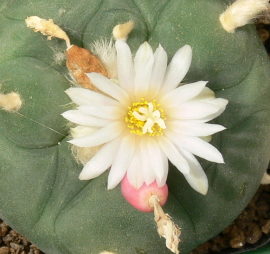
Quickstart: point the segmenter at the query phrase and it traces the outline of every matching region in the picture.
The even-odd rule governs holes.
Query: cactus
[[[227,130],[213,136],[211,143],[221,151],[226,164],[216,164],[200,159],[209,181],[209,190],[205,197],[192,189],[174,166],[170,165],[168,180],[169,194],[167,202],[163,208],[181,228],[180,252],[184,254],[215,235],[227,226],[244,208],[257,190],[269,162],[270,136],[270,83],[269,60],[253,25],[247,25],[235,29],[234,33],[225,32],[218,17],[227,9],[228,0],[162,0],[103,0],[80,0],[76,2],[69,0],[54,0],[49,3],[41,0],[1,1],[1,46],[0,63],[1,93],[5,94],[16,93],[20,99],[19,106],[11,109],[4,108],[0,112],[1,121],[0,150],[0,217],[35,244],[46,253],[55,254],[95,254],[105,251],[116,253],[171,253],[166,247],[163,239],[158,237],[152,213],[143,213],[133,208],[123,197],[119,186],[110,191],[106,190],[107,172],[90,181],[81,181],[77,178],[83,166],[75,161],[68,143],[69,127],[66,120],[60,114],[71,108],[70,101],[64,91],[72,85],[69,80],[64,55],[66,47],[65,42],[55,38],[50,40],[26,27],[24,20],[29,16],[35,15],[48,19],[52,19],[65,30],[72,43],[90,49],[94,42],[101,39],[110,39],[113,28],[118,24],[133,20],[134,26],[127,41],[134,53],[144,41],[148,41],[154,49],[160,43],[171,58],[176,51],[187,43],[193,48],[193,57],[191,67],[185,79],[187,83],[203,80],[208,81],[208,87],[214,91],[217,97],[226,98],[229,102],[226,111],[214,122],[225,126]]]

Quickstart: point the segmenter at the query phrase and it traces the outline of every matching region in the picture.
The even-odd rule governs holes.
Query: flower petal
[[[151,163],[151,167],[155,173],[157,182],[159,187],[163,187],[166,182],[167,177],[168,173],[168,161],[166,156],[161,149],[158,143],[154,138],[150,137],[149,137],[147,142],[148,154],[149,158],[151,158],[150,163]]]
[[[207,102],[197,101],[187,101],[189,102],[185,102],[180,105],[176,107],[170,108],[165,109],[165,113],[168,117],[180,119],[182,120],[187,119],[199,119],[208,117],[208,116],[218,112],[221,109],[217,106]]]
[[[120,146],[113,162],[111,168],[108,178],[108,189],[112,189],[116,187],[121,181],[126,173],[134,155],[135,149],[135,136],[131,134],[129,134],[122,138],[122,140]],[[106,157],[103,158],[106,159]]]
[[[134,155],[130,164],[127,172],[127,176],[128,180],[132,186],[136,189],[138,189],[143,185],[144,181],[141,164],[141,159],[140,150],[138,144],[137,144],[135,148]]]
[[[62,116],[71,122],[81,125],[96,127],[104,127],[111,123],[111,120],[101,118],[97,117],[91,116],[84,114],[78,110],[70,110],[63,113],[62,112]]]
[[[136,99],[140,100],[143,97],[147,94],[152,73],[152,71],[154,63],[154,58],[152,49],[150,45],[146,42],[143,42],[145,43],[141,44],[135,56],[134,61],[135,76],[134,83],[134,92]]]
[[[72,101],[78,105],[99,105],[118,106],[119,104],[119,102],[109,97],[99,93],[91,91],[91,90],[83,88],[77,88],[79,87],[73,88],[74,87],[70,88],[65,91]]]
[[[201,91],[201,93],[197,95],[194,99],[195,100],[205,100],[207,101],[215,99],[215,94],[210,88],[206,87]]]
[[[164,153],[168,158],[171,162],[173,164],[178,168],[178,170],[184,174],[188,174],[190,170],[189,164],[187,162],[184,157],[180,154],[178,150],[171,141],[170,139],[164,136],[161,136],[157,138],[160,147]]]
[[[197,82],[184,85],[183,85],[169,92],[163,96],[159,102],[164,108],[173,107],[174,107],[195,97],[199,94],[201,93],[207,83],[206,81],[199,81]]]
[[[228,100],[220,98],[218,98],[216,99],[207,101],[208,103],[216,106],[220,108],[219,109],[218,111],[214,113],[204,117],[200,119],[201,121],[206,122],[207,122],[217,117],[221,114],[223,113],[226,108],[227,103],[228,105]]]
[[[118,85],[101,74],[92,72],[93,73],[86,73],[86,74],[94,85],[102,91],[112,97],[118,101],[122,104],[126,106],[130,105],[129,104],[129,97],[126,91],[125,91]]]
[[[141,162],[142,166],[142,173],[144,178],[144,182],[145,182],[147,186],[153,182],[154,182],[156,177],[155,174],[155,173],[152,167],[151,161],[152,157],[151,159],[148,154],[147,139],[147,137],[143,137],[140,141]]]
[[[119,122],[114,122],[90,134],[86,136],[74,139],[69,141],[71,143],[77,146],[82,147],[90,147],[95,146],[106,143],[120,135],[125,127],[125,123],[124,125],[123,123],[118,121]]]
[[[180,83],[185,76],[188,71],[191,64],[192,56],[192,50],[190,46],[189,45],[185,45],[177,51],[175,55],[173,57],[167,69],[166,73],[160,93],[164,94],[176,88]]]
[[[221,153],[212,145],[201,139],[197,137],[192,137],[179,134],[167,129],[165,131],[164,129],[164,134],[175,144],[177,148],[186,150],[192,153],[193,154],[212,162],[220,163],[224,163],[223,157]]]
[[[110,167],[114,159],[119,147],[122,138],[118,138],[111,141],[105,144],[86,164],[83,169],[79,176],[80,181],[81,180],[87,180],[95,178],[102,174],[105,171]]]
[[[73,128],[70,128],[70,132],[73,138],[76,138],[88,135],[88,134],[92,133],[92,132],[97,130],[97,128],[93,127],[86,126],[80,125],[77,126]]]
[[[159,47],[156,50],[154,54],[154,63],[151,78],[149,83],[148,96],[147,95],[148,100],[152,100],[158,93],[159,92],[163,82],[167,67],[167,63],[168,59],[166,51],[163,48],[159,43]]]
[[[114,106],[97,106],[83,105],[78,108],[82,113],[87,115],[94,116],[107,119],[113,120],[118,119],[124,116],[126,113],[122,108]]]
[[[186,174],[184,174],[184,176],[192,188],[198,192],[204,195],[206,195],[208,190],[208,180],[206,175],[203,169],[200,164],[194,156],[190,153],[182,149],[180,151],[188,162],[190,166],[190,173]]]
[[[215,124],[200,123],[196,122],[186,121],[166,121],[166,127],[177,133],[184,135],[191,136],[195,136],[199,137],[204,136],[208,136],[226,129],[226,128],[221,125]]]
[[[121,40],[116,40],[115,45],[117,52],[117,62],[118,76],[119,84],[128,94],[132,94],[133,96],[135,74],[133,65],[132,54],[128,45],[125,41]]]
[[[205,141],[209,143],[210,141],[211,143],[212,138],[211,134],[210,136],[206,136],[202,137],[202,136],[198,138],[200,138]]]
[[[216,99],[209,101],[208,102],[219,107],[219,108],[223,110],[225,109],[227,104],[228,104],[228,100],[226,99],[220,98],[216,98]]]

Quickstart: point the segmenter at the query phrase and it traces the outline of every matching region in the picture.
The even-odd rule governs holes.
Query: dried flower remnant
[[[155,221],[156,221],[158,229],[158,234],[166,239],[166,247],[172,251],[174,253],[179,253],[178,246],[180,239],[181,232],[179,227],[172,221],[170,216],[167,214],[165,214],[161,207],[159,203],[159,199],[156,195],[152,195],[149,200],[150,205],[155,208],[154,209]]]
[[[72,76],[79,85],[86,88],[99,92],[102,92],[95,87],[87,77],[84,73],[95,72],[100,73],[105,76],[109,76],[107,72],[101,61],[88,50],[84,48],[79,47],[75,45],[70,45],[70,40],[66,33],[58,26],[54,22],[52,19],[46,20],[40,18],[36,16],[31,16],[25,20],[28,27],[33,28],[35,32],[40,32],[44,35],[48,36],[48,40],[54,37],[65,40],[67,47],[66,52],[67,60],[66,64]]]
[[[143,43],[139,48],[133,61],[130,49],[125,40],[116,40],[118,79],[116,83],[100,74],[96,73],[87,74],[93,84],[110,97],[81,88],[70,88],[66,92],[74,103],[78,105],[77,109],[64,112],[63,116],[70,121],[81,126],[86,126],[97,129],[90,134],[71,140],[70,143],[79,147],[92,147],[103,145],[101,149],[86,163],[80,175],[81,181],[95,178],[111,167],[108,182],[108,189],[112,189],[120,183],[126,173],[129,181],[137,190],[144,184],[149,185],[156,180],[159,187],[165,186],[168,170],[168,159],[182,172],[191,187],[203,194],[207,194],[208,184],[207,178],[199,163],[193,154],[217,163],[224,163],[222,155],[217,149],[201,138],[209,136],[226,128],[220,125],[205,123],[218,116],[224,111],[228,101],[220,98],[215,98],[213,91],[206,87],[207,82],[201,81],[177,87],[188,71],[191,62],[192,52],[191,47],[187,45],[179,49],[167,67],[167,54],[160,44],[155,53],[147,42]],[[156,158],[150,161],[149,158]]]
[[[27,27],[34,29],[35,32],[41,32],[43,35],[48,36],[48,40],[51,40],[52,37],[54,37],[65,40],[68,49],[70,46],[70,42],[69,38],[65,32],[58,26],[56,25],[52,19],[47,20],[39,18],[38,16],[30,16],[32,17],[28,17],[25,21],[27,25]]]
[[[101,92],[100,90],[96,88],[85,74],[86,73],[96,72],[108,77],[108,73],[101,62],[98,57],[94,56],[89,50],[79,47],[75,45],[72,45],[66,52],[67,57],[67,61],[66,63],[67,67],[79,85],[94,91]]]
[[[9,112],[15,112],[19,110],[22,104],[22,101],[19,94],[14,92],[10,92],[12,93],[4,94],[0,94],[0,107],[1,107],[5,110]]]
[[[234,33],[236,28],[241,27],[247,24],[252,23],[257,17],[258,19],[258,15],[269,8],[269,0],[236,0],[236,1],[229,6],[228,6],[227,10],[220,15],[220,21],[223,27],[226,31],[230,33]]]

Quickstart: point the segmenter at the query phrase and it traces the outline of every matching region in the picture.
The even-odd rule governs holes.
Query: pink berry
[[[132,206],[141,211],[146,212],[153,212],[154,208],[150,206],[149,202],[149,198],[153,195],[156,195],[160,200],[160,205],[162,206],[166,203],[168,195],[168,188],[166,184],[162,187],[158,187],[156,181],[149,185],[148,186],[144,183],[141,188],[137,189],[134,188],[129,182],[127,178],[127,176],[125,176],[122,181],[121,184],[121,190],[124,197]]]

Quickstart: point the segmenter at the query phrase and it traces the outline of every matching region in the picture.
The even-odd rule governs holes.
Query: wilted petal
[[[124,91],[121,87],[101,74],[92,72],[93,73],[88,73],[86,74],[94,85],[99,89],[105,93],[112,97],[118,101],[122,104],[126,106],[128,106],[130,101],[129,102],[129,97],[128,93]]]
[[[121,134],[125,126],[122,122],[112,122],[112,123],[86,136],[74,139],[69,141],[71,143],[77,146],[82,147],[90,147],[100,145],[110,141],[115,138]]]
[[[113,161],[110,172],[108,178],[108,189],[112,189],[118,185],[125,175],[134,155],[135,149],[135,136],[129,134],[123,137],[119,148],[115,158]]]
[[[150,99],[154,98],[158,93],[159,92],[163,82],[167,67],[167,54],[161,45],[159,43],[159,47],[156,50],[154,54],[154,63],[151,78],[149,83],[148,96],[146,96]]]
[[[168,158],[171,162],[173,164],[178,168],[178,170],[184,174],[188,174],[190,170],[190,168],[187,162],[179,152],[177,148],[174,145],[168,138],[164,136],[160,136],[159,138],[158,136],[158,142],[160,147],[164,153]]]
[[[178,121],[174,120],[176,121],[167,121],[166,124],[167,128],[170,129],[175,132],[184,135],[191,136],[195,136],[199,137],[208,136],[226,129],[226,128],[222,126],[217,124],[213,124],[201,123],[189,121]]]
[[[112,120],[116,120],[124,116],[126,113],[122,108],[115,106],[97,106],[83,105],[78,108],[82,113],[87,115],[94,116],[98,117]]]
[[[82,125],[96,127],[104,127],[108,125],[113,122],[111,120],[87,115],[83,113],[78,110],[70,110],[63,113],[62,112],[62,116],[71,122]]]
[[[164,108],[173,107],[174,107],[193,98],[199,94],[200,94],[203,89],[204,89],[207,82],[203,81],[197,81],[199,82],[183,85],[169,92],[163,96],[159,102]]]
[[[191,63],[192,57],[192,50],[190,46],[189,45],[185,45],[177,51],[175,55],[173,57],[167,69],[163,83],[160,93],[162,95],[174,89],[178,86],[185,76],[189,69]]]
[[[193,137],[182,135],[166,129],[163,133],[175,144],[177,148],[186,150],[193,154],[212,162],[220,163],[224,163],[223,157],[221,153],[212,145],[205,141],[197,137]]]
[[[118,40],[115,42],[115,46],[117,51],[117,60],[118,78],[119,84],[128,94],[132,96],[134,92],[134,81],[135,75],[132,56],[130,49],[126,42],[122,40]]]
[[[72,101],[78,105],[101,105],[116,106],[121,105],[119,102],[109,97],[99,93],[91,91],[91,90],[83,88],[72,88],[74,87],[70,88],[65,91]]]
[[[105,171],[110,167],[114,159],[119,147],[121,140],[121,138],[117,138],[119,139],[115,139],[110,142],[106,143],[86,164],[80,174],[79,179],[82,180],[87,180],[92,179],[97,177]]]
[[[204,195],[206,195],[206,194],[208,190],[208,180],[206,175],[203,169],[195,157],[190,153],[182,149],[180,151],[188,162],[190,166],[190,171],[188,174],[184,174],[184,176],[192,188],[198,192]]]
[[[134,85],[134,89],[135,97],[139,100],[147,94],[149,85],[149,82],[151,78],[154,61],[154,58],[152,49],[148,43],[144,42],[139,48],[135,56],[134,61],[135,76]]]

